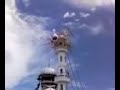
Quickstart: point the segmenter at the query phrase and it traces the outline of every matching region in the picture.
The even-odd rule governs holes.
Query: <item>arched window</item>
[[[63,85],[61,83],[60,88],[60,90],[63,90]]]
[[[62,56],[60,56],[60,60],[62,63]]]
[[[62,74],[63,73],[63,69],[60,69],[60,73]]]
[[[61,42],[58,44],[61,46],[64,44]]]

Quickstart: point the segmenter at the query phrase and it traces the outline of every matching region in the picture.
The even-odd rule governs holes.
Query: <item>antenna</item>
[[[49,58],[48,66],[49,68],[51,63],[50,62],[51,58],[50,60]]]
[[[56,32],[56,29],[53,29],[53,34],[57,33]]]

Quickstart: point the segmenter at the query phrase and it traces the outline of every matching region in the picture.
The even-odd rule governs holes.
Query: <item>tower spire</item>
[[[49,59],[48,66],[49,68],[51,66],[51,62],[50,61],[51,59]]]

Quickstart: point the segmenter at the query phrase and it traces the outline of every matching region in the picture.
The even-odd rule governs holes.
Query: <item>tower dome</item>
[[[39,80],[41,84],[42,90],[56,90],[57,85],[54,81],[54,79],[56,75],[56,73],[54,69],[49,67],[47,67],[43,69],[40,74],[38,78],[38,80]]]
[[[47,67],[43,69],[41,73],[42,74],[51,74],[55,75],[56,73],[54,69],[49,67]]]

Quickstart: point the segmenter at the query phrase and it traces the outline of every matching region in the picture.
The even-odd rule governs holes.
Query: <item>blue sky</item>
[[[6,15],[6,22],[12,22],[10,23],[6,23],[6,29],[5,33],[6,39],[6,43],[9,43],[5,46],[6,54],[5,52],[6,57],[6,61],[5,65],[7,69],[6,70],[6,90],[34,90],[37,84],[37,80],[36,79],[40,71],[43,67],[47,66],[49,58],[53,65],[56,60],[55,56],[52,50],[48,44],[46,44],[48,40],[47,40],[42,37],[48,37],[51,33],[53,28],[57,30],[55,31],[59,31],[61,27],[66,26],[70,26],[73,36],[71,36],[72,40],[72,47],[69,53],[71,59],[74,67],[74,73],[78,72],[80,74],[82,82],[86,88],[83,90],[114,90],[115,70],[115,43],[114,45],[115,39],[115,13],[113,0],[106,1],[102,0],[104,2],[96,2],[96,0],[92,0],[93,4],[90,3],[89,0],[86,0],[86,2],[77,0],[21,0],[17,0],[13,2],[6,1]],[[10,67],[16,69],[11,72],[9,70]],[[14,78],[13,82],[12,80],[8,78]],[[78,85],[80,80],[76,79],[78,83]],[[16,57],[15,54],[16,52],[18,52]],[[14,47],[16,49],[12,51]],[[12,58],[11,60],[10,62],[10,58]],[[14,75],[10,73],[14,73]],[[18,59],[18,61],[15,60]],[[73,89],[68,89],[71,90]]]

